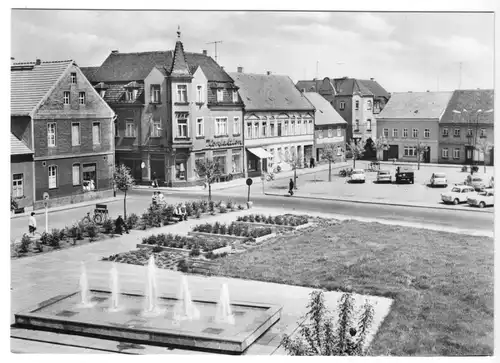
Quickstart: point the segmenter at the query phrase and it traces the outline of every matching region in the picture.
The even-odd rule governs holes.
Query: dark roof
[[[138,91],[137,96],[135,100],[125,100],[125,87],[127,83],[122,82],[120,83],[116,83],[106,84],[109,86],[105,93],[104,98],[105,101],[111,104],[122,103],[133,103],[131,104],[137,103],[141,104],[144,103],[144,84],[138,82]]]
[[[317,80],[301,80],[297,82],[296,86],[299,90],[300,91],[305,90],[305,92],[319,92],[319,90],[322,80],[321,80],[315,79]]]
[[[234,80],[235,84],[239,87],[239,93],[242,100],[245,105],[246,110],[294,110],[313,111],[314,107],[309,101],[295,86],[293,82],[288,76],[280,75],[267,75],[243,73],[229,73]]]
[[[390,97],[389,93],[376,81],[374,80],[358,80],[358,83],[359,82],[365,86],[374,96],[375,97],[383,97],[387,99],[387,101]]]
[[[69,66],[74,63],[72,60],[67,60],[63,61],[55,61],[41,62],[38,66],[35,62],[25,63],[14,63],[11,67],[11,115],[16,116],[26,116],[30,114],[56,83]]]
[[[193,67],[189,67],[186,58],[182,42],[178,39],[174,52],[173,59],[170,71],[170,75],[173,77],[183,77],[192,75],[190,69],[193,69]]]
[[[304,94],[311,103],[316,109],[315,114],[315,125],[323,125],[344,124],[348,123],[343,119],[329,102],[322,96],[318,93],[314,92],[305,92]]]
[[[95,81],[94,78],[94,76],[96,72],[99,68],[98,66],[93,66],[91,67],[80,67],[80,69],[85,76],[91,83]]]
[[[95,82],[113,82],[138,81],[144,80],[155,66],[159,69],[163,68],[165,73],[172,68],[173,51],[160,51],[133,53],[111,53],[95,73],[93,77]],[[209,81],[224,82],[231,82],[232,80],[224,70],[210,57],[202,54],[196,53],[185,52],[185,56],[190,70],[192,73],[197,67],[201,67],[205,75]]]
[[[32,154],[33,154],[33,151],[22,141],[18,139],[15,135],[11,133],[11,139],[10,137],[11,143],[11,155]]]
[[[483,110],[478,114],[480,123],[494,124],[494,90],[490,89],[480,89],[478,90],[455,90],[446,109],[442,118],[443,122],[467,123],[469,117],[467,111],[474,121],[478,110]],[[461,112],[461,114],[455,114],[453,110]],[[463,112],[464,108],[467,112]]]
[[[381,113],[378,115],[377,120],[386,119],[429,119],[433,120],[437,119],[441,119],[453,93],[451,92],[405,92],[403,93],[393,93],[390,99]]]
[[[335,81],[333,82],[337,95],[342,96],[351,96],[357,93],[363,96],[373,96],[373,94],[368,87],[366,87],[364,83],[356,79],[350,78],[341,78],[333,80]]]

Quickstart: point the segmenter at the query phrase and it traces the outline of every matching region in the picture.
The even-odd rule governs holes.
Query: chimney
[[[114,54],[118,53],[120,51],[116,49],[117,50],[112,50],[111,53]]]
[[[268,76],[271,75],[271,71],[267,71],[267,74]]]
[[[207,50],[202,50],[203,55],[207,56]]]
[[[41,60],[40,59],[36,59],[35,65],[40,65],[41,64]]]
[[[243,67],[239,66],[237,68],[237,73],[243,73]]]
[[[219,67],[223,70],[224,70],[224,66]]]
[[[376,80],[374,78],[370,78],[371,82],[372,81]]]

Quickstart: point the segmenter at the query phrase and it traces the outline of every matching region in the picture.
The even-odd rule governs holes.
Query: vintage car
[[[456,205],[460,203],[465,203],[469,197],[475,196],[477,193],[473,187],[465,185],[456,185],[449,191],[441,194],[441,199],[444,203],[449,204],[447,203],[452,203]]]
[[[389,170],[380,170],[377,172],[377,176],[376,179],[377,183],[386,182],[392,183],[392,178]]]
[[[491,182],[491,179],[486,175],[477,174],[475,175],[468,175],[464,182],[465,185],[468,185],[474,187],[476,191],[480,191],[484,189],[489,186],[490,186]]]
[[[447,179],[445,173],[437,172],[439,173],[433,173],[430,179],[430,186],[432,187],[441,186],[446,188],[448,185]]]
[[[411,183],[412,185],[414,182],[414,172],[412,168],[408,166],[398,166],[396,169],[396,173],[395,177],[396,179],[396,183],[407,182]]]
[[[356,182],[365,183],[365,175],[364,170],[360,169],[353,169],[350,176],[349,182],[353,183]]]
[[[494,189],[488,189],[486,190],[478,193],[477,195],[469,197],[467,200],[467,203],[472,206],[478,206],[479,208],[483,208],[486,206],[490,206],[488,205],[494,206]]]

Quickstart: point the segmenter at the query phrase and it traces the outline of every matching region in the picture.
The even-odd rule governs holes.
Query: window
[[[324,135],[324,131],[325,130],[322,129],[318,130],[318,137],[319,139],[323,139]]]
[[[72,123],[71,131],[72,141],[72,146],[76,146],[80,145],[80,124],[78,123]]]
[[[309,134],[313,134],[314,132],[314,127],[313,120],[309,120],[308,122],[309,128],[308,134],[309,132]]]
[[[232,97],[233,103],[237,103],[238,101],[238,94],[236,90],[233,90],[232,93]]]
[[[262,123],[261,133],[263,134],[260,136],[264,137],[267,137],[267,123],[268,122],[264,121]]]
[[[281,121],[278,121],[277,128],[277,135],[278,137],[282,136],[282,125]]]
[[[449,133],[449,131],[447,127],[444,127],[442,130],[442,136],[444,137],[448,137]]]
[[[152,123],[152,132],[151,136],[154,137],[161,137],[161,129],[162,131],[161,124],[161,119],[157,120],[153,120]]]
[[[388,128],[384,128],[383,131],[383,137],[388,138],[389,134],[389,130]]]
[[[82,172],[83,176],[83,183],[82,183],[84,191],[92,191],[96,189],[97,187],[97,182],[96,165],[97,164],[94,163],[90,164],[83,164]]]
[[[216,118],[215,123],[216,123],[215,134],[217,136],[227,136],[228,134],[227,122],[227,118]]]
[[[356,100],[355,103],[355,110],[359,110],[359,100]]]
[[[131,89],[127,89],[125,93],[125,98],[127,101],[131,101],[134,100],[134,95]]]
[[[442,151],[442,158],[448,158],[448,148],[443,148]]]
[[[424,129],[424,138],[430,138],[430,129]]]
[[[485,128],[481,128],[480,131],[480,137],[482,138],[486,138],[486,130]]]
[[[289,132],[289,120],[285,120],[284,122],[284,126],[283,133],[285,136],[288,136]]]
[[[416,148],[413,146],[404,146],[404,156],[416,156]]]
[[[126,124],[125,137],[135,137],[135,124],[133,120],[126,120]]]
[[[56,123],[51,122],[53,123],[47,123],[47,142],[49,147],[55,147],[56,145]]]
[[[85,105],[86,99],[85,92],[79,92],[79,104],[81,105]]]
[[[473,135],[473,130],[470,128],[468,128],[467,131],[467,137],[472,137]]]
[[[366,123],[367,125],[367,131],[371,131],[371,125],[372,127],[371,119],[367,119]]]
[[[100,132],[100,123],[98,122],[93,122],[92,127],[92,137],[93,143],[94,145],[99,144],[101,143]]]
[[[289,135],[295,135],[295,120],[291,120],[290,123]]]
[[[398,129],[393,128],[392,131],[392,136],[393,138],[397,138],[398,136]]]
[[[299,136],[302,132],[302,120],[300,119],[298,119],[296,125],[296,130],[295,134],[299,134]]]
[[[152,85],[151,88],[151,103],[161,103],[161,89],[160,85]]]
[[[235,153],[233,150],[232,159],[232,173],[240,173],[241,171],[241,157],[240,153]]]
[[[188,102],[187,95],[187,85],[177,85],[177,102],[182,103],[186,103]]]
[[[460,157],[460,150],[459,148],[455,148],[453,151],[453,158],[455,159],[459,159]]]
[[[204,135],[204,119],[202,118],[197,118],[196,121],[196,136],[199,137],[203,137]]]
[[[217,102],[222,102],[223,100],[223,89],[217,89]]]
[[[188,128],[188,122],[187,118],[181,117],[183,118],[177,118],[177,137],[180,138],[187,138],[188,136],[188,131],[187,126]]]
[[[367,100],[367,110],[371,110],[372,108],[372,102],[371,100]]]
[[[333,136],[333,130],[334,129],[330,128],[328,130],[328,138],[332,138]]]
[[[356,119],[355,122],[355,126],[354,131],[359,131],[359,119]]]
[[[247,138],[251,139],[252,137],[252,124],[251,122],[247,122],[247,127],[246,132],[247,130],[246,134]]]
[[[222,154],[218,155],[214,155],[213,159],[214,161],[219,163],[219,168],[220,174],[226,174],[226,156],[225,154]]]
[[[309,120],[303,120],[302,129],[303,133],[302,131],[302,134],[307,134],[307,121]]]
[[[175,175],[175,179],[178,180],[185,180],[186,178],[186,171],[185,162],[183,161],[176,161],[175,166],[175,171],[176,169]]]
[[[337,146],[337,156],[343,155],[342,154],[342,148],[339,146]]]
[[[77,75],[76,72],[72,72],[70,76],[71,82],[71,84],[76,84],[77,82],[76,83],[77,79]]]
[[[418,129],[413,128],[412,131],[412,138],[418,138]]]
[[[453,136],[456,137],[460,137],[460,128],[456,128],[455,127]]]
[[[19,174],[13,174],[12,183],[12,196],[15,197],[23,197],[24,195],[23,182],[23,174],[21,173]]]
[[[258,122],[254,122],[254,132],[253,134],[255,138],[259,138],[260,134],[259,126],[259,122],[257,121]]]
[[[337,128],[337,135],[335,136],[339,137],[343,136],[341,134],[341,128],[339,125]]]
[[[66,105],[70,104],[70,92],[68,91],[64,91],[63,94],[63,103]]]
[[[342,110],[346,109],[345,108],[345,103],[344,101],[340,101],[339,105],[339,109]]]
[[[402,134],[403,138],[407,138],[408,136],[408,130],[409,129],[405,128],[403,130],[403,136]]]
[[[198,103],[202,103],[204,102],[203,91],[203,86],[201,85],[197,85],[196,102]]]
[[[270,124],[270,136],[272,137],[276,136],[275,133],[275,121],[271,121]]]
[[[48,167],[48,175],[49,189],[57,188],[57,166],[53,165],[52,165]]]
[[[81,185],[80,184],[80,164],[73,164],[72,169],[72,174],[73,186]]]

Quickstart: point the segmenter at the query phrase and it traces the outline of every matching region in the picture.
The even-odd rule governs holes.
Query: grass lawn
[[[475,237],[428,230],[353,221],[348,221],[337,224],[333,221],[320,220],[318,225],[292,235],[286,235],[249,252],[220,259],[220,274],[227,276],[344,291],[351,290],[356,293],[391,297],[394,301],[391,310],[379,330],[367,354],[373,355],[493,355],[494,302],[493,297],[494,279],[494,239],[485,237]]]

